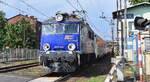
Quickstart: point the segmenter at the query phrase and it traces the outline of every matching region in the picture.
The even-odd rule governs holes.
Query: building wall
[[[148,6],[140,6],[133,8],[130,9],[126,12],[129,13],[133,13],[135,18],[135,16],[141,16],[145,18],[150,19],[150,6],[146,5]]]
[[[126,50],[125,48],[125,55],[129,61],[135,61],[135,57],[136,53],[135,54],[136,50],[136,40],[135,36],[130,37],[132,36],[129,35],[133,33],[136,34],[140,31],[136,30],[135,31],[134,22],[134,18],[137,16],[143,17],[149,19],[150,21],[150,6],[146,5],[147,6],[139,6],[132,8],[131,8],[127,10],[127,14],[133,14],[134,17],[132,18],[128,18],[127,21],[127,45],[128,45]],[[119,33],[119,37],[120,51],[121,51],[121,44],[122,46],[121,41],[121,22],[119,22],[119,31],[120,29]],[[142,38],[144,37],[147,35],[141,35],[142,37],[141,39],[142,39],[142,40],[143,45],[142,43],[142,48],[144,51],[144,39],[143,39]],[[120,20],[123,22],[123,27],[124,25],[124,19]],[[119,53],[121,54],[121,52]]]

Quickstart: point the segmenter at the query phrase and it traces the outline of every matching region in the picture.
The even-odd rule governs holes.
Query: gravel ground
[[[99,61],[94,64],[93,64],[89,66],[88,67],[88,68],[81,71],[80,74],[78,74],[74,76],[67,79],[66,82],[102,82],[106,79],[105,78],[109,72],[111,68],[112,64],[111,66],[111,56],[112,55],[108,54],[107,55],[99,59]]]
[[[34,66],[36,67],[32,67],[24,69],[14,71],[5,73],[2,74],[13,75],[20,76],[32,78],[37,78],[46,74],[49,74],[43,70],[41,66]]]

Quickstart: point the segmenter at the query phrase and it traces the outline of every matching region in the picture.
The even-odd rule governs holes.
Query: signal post
[[[136,17],[134,21],[134,23],[135,29],[139,30],[138,35],[138,64],[139,74],[140,82],[144,82],[144,78],[143,69],[143,53],[141,47],[141,35],[140,31],[143,30],[145,30],[145,27],[148,25],[150,25],[150,20],[145,19],[142,17]]]

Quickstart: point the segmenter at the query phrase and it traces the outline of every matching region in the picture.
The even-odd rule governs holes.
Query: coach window
[[[91,34],[91,39],[94,40],[94,33]]]

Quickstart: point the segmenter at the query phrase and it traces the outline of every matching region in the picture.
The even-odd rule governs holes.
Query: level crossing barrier
[[[124,78],[122,72],[121,68],[120,70],[120,66],[121,66],[122,69],[122,65],[120,65],[121,63],[122,60],[123,62],[123,58],[120,56],[116,57],[118,58],[112,58],[112,60],[111,60],[113,64],[113,65],[110,71],[109,72],[109,73],[106,78],[105,81],[106,82],[117,82],[118,80],[122,80],[123,82]],[[119,77],[118,75],[119,72]]]

